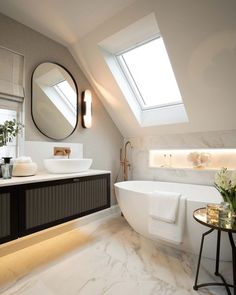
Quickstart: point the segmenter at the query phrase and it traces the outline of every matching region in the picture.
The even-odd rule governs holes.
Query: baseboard
[[[121,211],[118,205],[114,205],[109,208],[96,212],[80,218],[74,221],[75,222],[76,222],[78,226],[82,226],[100,219],[113,215],[117,215],[121,213]]]

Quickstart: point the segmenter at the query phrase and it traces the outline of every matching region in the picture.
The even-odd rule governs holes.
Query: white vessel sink
[[[82,172],[87,170],[91,167],[92,163],[92,159],[63,159],[59,158],[61,159],[44,159],[44,166],[48,172],[53,173],[73,173]]]

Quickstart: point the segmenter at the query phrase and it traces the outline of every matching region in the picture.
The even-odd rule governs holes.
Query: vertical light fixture
[[[90,90],[86,90],[82,92],[82,127],[87,128],[91,128],[92,124],[92,95]]]

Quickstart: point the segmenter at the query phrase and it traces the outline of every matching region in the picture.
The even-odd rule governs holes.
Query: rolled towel
[[[151,193],[150,192],[148,197],[149,207],[149,216],[155,219],[170,223],[175,223],[178,210],[179,202],[181,195],[180,193],[173,192],[159,191],[155,191]]]
[[[32,163],[32,161],[31,157],[23,156],[21,157],[19,157],[14,160],[14,163]]]

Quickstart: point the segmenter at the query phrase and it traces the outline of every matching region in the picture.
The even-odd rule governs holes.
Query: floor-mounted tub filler
[[[196,185],[180,183],[175,183],[152,181],[127,181],[115,183],[115,190],[118,203],[123,214],[127,221],[134,230],[140,234],[150,239],[157,241],[162,241],[167,242],[175,247],[198,255],[199,247],[202,234],[205,230],[204,226],[196,222],[193,218],[193,211],[198,208],[206,207],[207,203],[220,203],[222,198],[218,191],[213,186]],[[158,194],[163,199],[166,193],[166,208],[159,210],[169,212],[175,210],[169,199],[173,196],[173,203],[176,202],[177,195],[179,197],[179,202],[176,213],[176,220],[169,221],[157,220],[152,218],[155,205],[153,201],[153,196],[158,198]],[[203,256],[210,258],[215,258],[216,233],[212,233],[205,242],[203,252]],[[226,234],[222,232],[221,249],[221,259],[226,261],[231,260],[231,252],[229,251],[228,238]],[[160,203],[162,207],[164,203]]]

